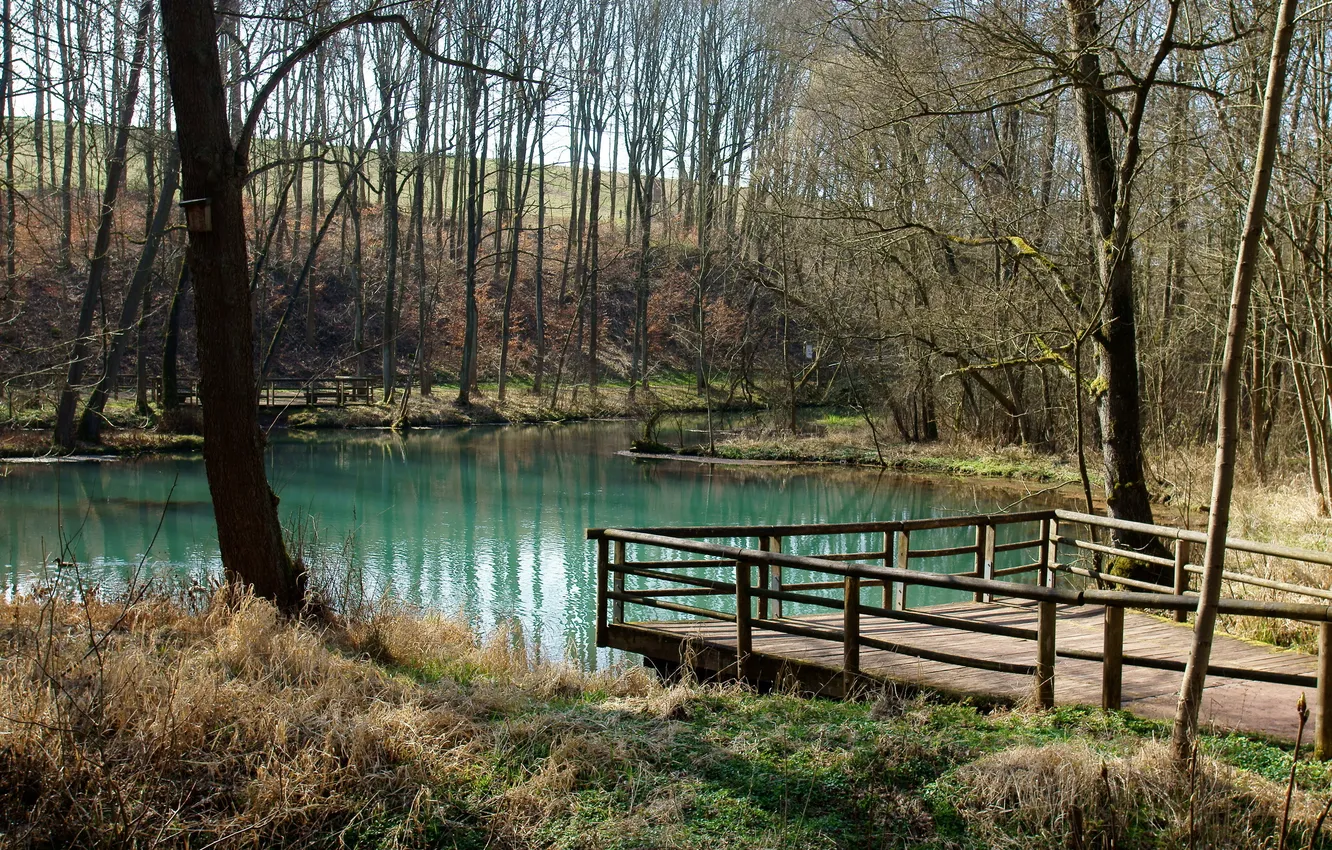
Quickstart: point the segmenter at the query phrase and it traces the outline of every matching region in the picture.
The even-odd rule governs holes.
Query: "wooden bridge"
[[[1191,586],[1206,540],[1203,533],[1060,510],[847,524],[587,530],[598,551],[597,644],[642,654],[659,668],[691,667],[699,674],[840,697],[894,683],[1003,702],[1094,704],[1156,718],[1172,717],[1193,634],[1188,620],[1199,599]],[[1296,699],[1306,690],[1315,718],[1315,742],[1319,755],[1332,755],[1332,593],[1326,587],[1332,554],[1231,539],[1227,544],[1226,590],[1245,587],[1245,598],[1227,593],[1221,603],[1222,622],[1255,617],[1277,624],[1317,624],[1319,656],[1218,635],[1209,668],[1201,719],[1214,727],[1293,739],[1297,731]],[[1171,586],[1107,574],[1099,569],[1104,558],[1125,558],[1163,568]],[[1106,532],[1117,529],[1154,535],[1173,558],[1115,548]],[[1275,576],[1296,575],[1304,585]],[[731,545],[752,540],[758,548]]]

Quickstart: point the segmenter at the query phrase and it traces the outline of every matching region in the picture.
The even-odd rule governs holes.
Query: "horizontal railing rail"
[[[295,400],[303,400],[306,405],[315,406],[325,399],[339,406],[351,403],[370,403],[379,380],[366,376],[349,376],[336,375],[316,377],[270,377],[263,380],[260,387],[260,398],[268,407],[290,403]]]
[[[1097,662],[1102,665],[1102,705],[1120,708],[1124,666],[1182,672],[1184,661],[1124,653],[1124,611],[1135,610],[1172,614],[1183,622],[1199,601],[1188,580],[1202,569],[1189,561],[1197,544],[1206,542],[1206,534],[1061,510],[908,520],[800,525],[669,527],[635,529],[593,528],[586,533],[598,546],[597,641],[606,646],[609,627],[632,625],[625,615],[626,605],[734,626],[737,669],[743,676],[753,655],[754,632],[761,630],[842,644],[842,674],[859,677],[862,648],[1001,673],[1034,676],[1039,704],[1052,706],[1055,658]],[[1224,615],[1302,621],[1320,626],[1320,648],[1332,643],[1332,590],[1226,570],[1225,579],[1316,601],[1223,597],[1218,608]],[[920,646],[863,633],[862,624],[880,618],[1036,643],[1034,663]],[[1037,629],[909,608],[907,589],[914,587],[958,591],[981,603],[1003,598],[1036,606]],[[1213,664],[1208,675],[1319,689],[1318,751],[1332,753],[1332,699],[1322,699],[1332,681],[1332,661],[1325,652],[1314,675]],[[1056,608],[1103,607],[1105,623],[1102,651],[1055,646]],[[805,555],[782,551],[791,539],[840,536],[881,535],[882,546],[851,545],[858,551]],[[1127,549],[1075,532],[1078,527],[1143,533],[1174,544],[1173,557]],[[1228,550],[1318,566],[1332,566],[1332,554],[1241,540],[1228,540]],[[1172,586],[1103,572],[1101,560],[1108,555],[1171,570]],[[841,614],[841,621],[784,616],[784,605]],[[628,545],[682,556],[628,561]],[[926,563],[953,564],[970,556],[975,567],[958,572],[931,571]],[[953,529],[952,539],[923,547],[924,532]],[[795,570],[808,574],[808,580],[783,583],[783,574]],[[957,533],[974,530],[972,542],[958,543]],[[757,541],[757,547],[707,539]],[[1010,564],[995,566],[1002,553]],[[722,569],[724,576],[698,574]]]
[[[719,562],[702,562],[708,566],[777,566],[878,580],[882,583],[898,583],[1004,596],[1033,601],[1078,606],[1087,604],[1110,605],[1146,610],[1191,611],[1197,607],[1197,595],[1062,588],[1006,582],[963,574],[944,574],[837,561],[820,556],[806,556],[738,547],[652,533],[608,528],[589,530],[588,537],[670,549],[697,554],[714,554]],[[1219,613],[1238,615],[1332,623],[1332,606],[1267,600],[1221,599]],[[652,577],[683,582],[697,581],[660,572]],[[728,592],[735,590],[732,584],[725,586]],[[616,571],[630,573],[626,568],[620,567]]]

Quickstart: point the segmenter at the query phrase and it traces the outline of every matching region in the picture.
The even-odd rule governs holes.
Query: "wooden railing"
[[[319,406],[323,401],[340,407],[350,403],[368,404],[372,402],[373,391],[378,383],[373,378],[361,376],[332,376],[311,378],[295,378],[279,377],[265,379],[261,386],[261,399],[268,407],[303,401],[306,406]]]
[[[264,379],[260,384],[260,403],[270,407],[289,405],[318,406],[344,406],[348,404],[370,404],[379,385],[378,379],[360,376],[331,376],[312,378],[275,377]],[[181,379],[177,385],[177,396],[180,403],[198,402],[198,385],[196,380]],[[153,385],[153,400],[160,403],[164,395],[161,379],[157,378]]]
[[[178,404],[186,404],[198,401],[196,380],[180,379],[177,383],[176,395]],[[152,398],[154,402],[159,404],[163,403],[165,394],[162,380],[160,376],[155,378],[152,387]]]
[[[1188,578],[1202,570],[1190,561],[1207,539],[1201,532],[1126,522],[1076,512],[1053,510],[1022,513],[843,524],[744,526],[587,530],[597,546],[597,643],[606,646],[609,627],[628,623],[625,606],[645,608],[671,617],[734,623],[737,664],[742,677],[753,654],[754,632],[759,629],[842,644],[842,674],[857,677],[863,647],[973,668],[1033,676],[1039,704],[1053,706],[1055,657],[1097,662],[1102,665],[1102,706],[1120,708],[1124,665],[1183,672],[1184,662],[1124,654],[1124,610],[1129,609],[1168,613],[1183,621],[1198,603]],[[1318,676],[1212,665],[1208,675],[1312,688],[1319,692],[1315,739],[1320,755],[1332,752],[1332,591],[1227,570],[1226,580],[1307,598],[1314,602],[1222,598],[1219,611],[1224,615],[1305,621],[1319,625]],[[1035,642],[1033,663],[1024,664],[904,645],[861,633],[866,615]],[[981,603],[1004,598],[1036,603],[1038,629],[1019,628],[910,608],[911,586],[958,591]],[[1101,652],[1056,647],[1056,605],[1104,608],[1104,638]],[[867,535],[882,542],[871,550],[804,556],[782,551],[795,538],[824,538],[837,535]],[[1124,549],[1076,531],[1091,528],[1146,533],[1173,547],[1171,558]],[[1230,539],[1228,552],[1247,553],[1332,568],[1332,554]],[[1171,569],[1171,587],[1100,571],[1096,556],[1120,557]],[[786,604],[842,613],[840,628],[783,615]],[[954,529],[969,541],[961,545],[912,548],[912,543],[935,529]],[[671,556],[630,561],[627,547],[657,548]],[[947,559],[965,558],[968,566],[955,573],[938,568]],[[784,571],[806,571],[812,580],[784,582]],[[755,548],[708,541],[717,539],[754,541]],[[1103,589],[1100,583],[1128,589]]]

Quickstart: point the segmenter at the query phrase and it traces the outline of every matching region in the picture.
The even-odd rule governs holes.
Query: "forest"
[[[900,2],[881,0],[473,0],[358,4],[227,1],[218,6],[217,38],[229,134],[241,160],[254,371],[260,376],[372,375],[385,402],[402,392],[456,395],[456,405],[523,392],[559,403],[561,386],[623,385],[651,400],[654,382],[689,380],[701,395],[743,398],[781,410],[827,400],[851,406],[892,440],[927,441],[954,435],[1100,457],[1112,514],[1150,518],[1150,446],[1206,443],[1214,436],[1229,279],[1248,195],[1275,5],[1262,3]],[[0,366],[11,424],[26,407],[57,406],[57,444],[97,439],[108,395],[133,385],[145,415],[150,394],[170,409],[197,373],[194,291],[183,261],[191,199],[182,195],[167,54],[155,3],[5,0],[3,10],[3,285]],[[1241,383],[1246,453],[1260,479],[1278,454],[1305,458],[1309,492],[1326,514],[1332,487],[1332,328],[1328,308],[1327,122],[1332,121],[1325,9],[1300,15]]]
[[[0,458],[22,437],[43,465],[0,465],[12,575],[0,606],[0,845],[29,846],[830,846],[1323,847],[1332,786],[1332,616],[1326,519],[1332,511],[1332,48],[1328,7],[1289,0],[682,0],[0,0]],[[833,522],[828,469],[726,471],[714,439],[714,409],[743,408],[786,448],[853,421],[881,469],[847,471],[850,523]],[[1000,452],[1065,468],[989,494],[935,479],[916,502],[891,500],[922,482],[886,474],[892,451]],[[320,406],[313,382],[333,379],[389,432],[341,439],[269,432]],[[620,417],[639,421],[408,436],[410,404],[471,422],[503,420],[517,398],[542,419]],[[118,465],[89,455],[114,432],[190,436],[204,463],[171,454]],[[589,670],[523,634],[593,604]],[[411,572],[472,594],[454,618],[392,589]],[[1211,499],[1170,479],[1170,458],[1204,456],[1215,438]],[[662,416],[706,411],[706,445],[657,443]],[[84,532],[134,526],[146,546],[79,558]],[[320,543],[316,500],[334,499],[350,524],[341,550]],[[937,681],[861,668],[862,648],[935,670]],[[148,563],[163,528],[192,563]],[[1266,510],[1268,543],[1230,537],[1232,502],[1241,534]],[[822,642],[789,658],[759,633]],[[379,525],[381,558],[359,557],[356,537]],[[83,487],[82,524],[67,523],[70,478]],[[275,380],[307,387],[302,400],[273,404]],[[37,570],[20,563],[19,535],[41,542]],[[642,621],[626,605],[693,617]],[[742,526],[716,525],[746,495]],[[969,648],[945,628],[985,635]]]

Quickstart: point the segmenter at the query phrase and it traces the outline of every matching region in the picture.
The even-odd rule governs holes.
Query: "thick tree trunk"
[[[258,402],[253,367],[253,340],[247,277],[246,234],[242,203],[245,164],[238,161],[229,132],[226,95],[216,42],[217,25],[212,4],[177,0],[161,0],[163,40],[168,60],[182,166],[183,197],[210,205],[211,229],[190,231],[187,259],[194,282],[205,462],[225,575],[233,585],[246,586],[288,612],[298,611],[305,600],[305,573],[286,552],[277,510],[278,501],[267,481],[264,463],[264,439],[257,425]]]
[[[1118,164],[1109,129],[1107,97],[1097,51],[1099,40],[1099,5],[1093,0],[1067,0],[1070,36],[1074,51],[1073,72],[1078,120],[1078,134],[1093,240],[1096,245],[1103,302],[1096,338],[1099,370],[1097,396],[1105,479],[1105,492],[1110,515],[1118,519],[1151,523],[1152,511],[1145,479],[1134,292],[1132,235],[1127,225],[1128,207],[1127,191],[1136,170],[1138,129],[1141,123],[1141,111],[1134,111],[1126,145],[1133,146]],[[1136,533],[1115,532],[1116,543],[1143,551],[1156,545],[1154,538]]]

